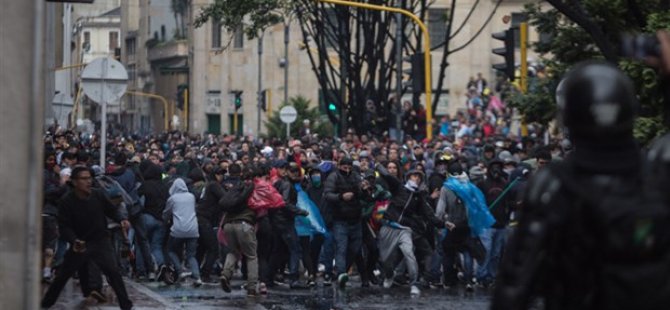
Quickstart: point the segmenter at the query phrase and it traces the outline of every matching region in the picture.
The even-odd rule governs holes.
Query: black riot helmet
[[[628,143],[632,140],[633,122],[638,103],[632,82],[627,76],[614,65],[600,61],[587,61],[579,64],[570,71],[559,87],[561,92],[561,97],[558,101],[560,116],[564,125],[568,129],[572,142],[576,145],[588,146],[593,145],[614,146],[620,144]]]

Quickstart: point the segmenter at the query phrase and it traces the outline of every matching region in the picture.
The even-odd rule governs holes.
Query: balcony
[[[148,58],[150,62],[159,62],[172,60],[182,58],[188,57],[188,41],[184,40],[175,41],[161,42],[149,48],[148,54]]]

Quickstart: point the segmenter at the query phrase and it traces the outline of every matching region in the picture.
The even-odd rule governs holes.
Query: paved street
[[[488,293],[482,290],[467,294],[463,289],[424,289],[420,298],[410,298],[408,287],[395,287],[387,290],[378,286],[362,289],[359,282],[354,279],[346,290],[339,290],[332,287],[319,286],[310,290],[293,290],[280,286],[271,290],[267,296],[248,298],[240,288],[243,282],[239,281],[232,281],[234,289],[232,293],[224,293],[218,285],[207,284],[195,289],[188,283],[172,286],[167,286],[154,282],[142,284],[126,280],[129,293],[137,309],[269,309],[277,310],[292,309],[318,310],[339,309],[402,309],[410,310],[421,309],[446,309],[475,310],[488,308]],[[114,303],[97,304],[82,297],[78,287],[71,281],[63,292],[58,304],[52,308],[57,310],[76,309],[94,309],[98,310],[119,309]],[[114,299],[111,290],[108,286],[106,292],[109,300]]]

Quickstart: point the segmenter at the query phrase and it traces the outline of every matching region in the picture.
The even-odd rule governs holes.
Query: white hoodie
[[[163,213],[164,220],[167,221],[172,217],[172,221],[173,223],[171,227],[170,236],[177,238],[199,238],[198,226],[195,209],[195,199],[194,195],[190,193],[184,181],[180,178],[175,180],[169,191],[170,196],[166,203],[166,207]]]

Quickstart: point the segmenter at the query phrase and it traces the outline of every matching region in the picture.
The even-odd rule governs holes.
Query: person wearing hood
[[[166,270],[164,254],[164,239],[168,228],[163,220],[163,213],[167,201],[169,197],[168,189],[161,179],[161,174],[162,170],[160,166],[147,161],[143,171],[143,175],[144,181],[138,190],[139,195],[144,198],[144,209],[140,216],[141,222],[145,231],[146,237],[150,247],[153,260],[143,260],[144,257],[137,259],[144,262],[144,266],[150,271],[150,275],[149,279],[153,280],[154,276],[160,281],[165,274]],[[153,270],[154,262],[158,269],[157,274],[153,276]],[[148,269],[149,262],[152,268]]]
[[[444,253],[443,262],[443,277],[444,285],[448,287],[456,285],[458,281],[455,265],[458,253],[474,253],[471,241],[485,229],[490,227],[495,221],[489,212],[482,192],[475,185],[471,183],[461,164],[455,161],[448,166],[449,176],[441,190],[435,213],[437,217],[445,221],[445,227],[449,230],[442,243]],[[466,290],[470,291],[474,290],[472,260],[465,258],[464,263]]]
[[[301,177],[301,170],[297,163],[281,161],[278,165],[280,177],[274,184],[274,186],[282,196],[286,204],[284,207],[270,210],[270,217],[275,237],[273,255],[270,260],[270,272],[272,273],[278,270],[285,264],[286,258],[288,258],[289,275],[290,287],[296,289],[306,288],[303,284],[299,282],[299,269],[300,259],[302,254],[300,242],[295,227],[295,217],[299,215],[306,216],[307,212],[297,207],[298,195],[294,185],[300,183]],[[313,270],[309,270],[311,276],[315,276]],[[313,269],[304,262],[306,268]],[[271,282],[266,284],[273,286]]]
[[[384,224],[379,231],[379,238],[380,260],[382,264],[384,277],[384,287],[389,289],[392,284],[394,269],[403,257],[409,274],[410,295],[419,295],[420,291],[417,285],[419,274],[419,266],[415,252],[422,258],[422,265],[426,271],[430,268],[429,262],[432,252],[431,241],[426,237],[434,232],[433,227],[444,228],[446,223],[435,216],[427,201],[428,193],[421,186],[425,177],[423,173],[417,170],[411,170],[406,175],[404,184],[398,179],[390,175],[380,164],[377,169],[389,185],[389,190],[392,194],[390,204],[384,215]],[[399,248],[402,257],[396,255]]]
[[[486,286],[494,282],[498,267],[506,241],[507,233],[507,226],[509,225],[511,208],[514,198],[508,191],[506,191],[509,183],[507,174],[503,171],[504,163],[499,160],[493,160],[488,163],[485,181],[481,181],[477,185],[483,193],[485,197],[487,206],[495,219],[495,223],[492,227],[487,229],[479,236],[486,250],[486,256],[483,264],[478,269],[476,276],[479,283]]]
[[[172,222],[168,244],[169,257],[180,280],[184,278],[182,275],[182,264],[179,258],[184,252],[184,259],[191,270],[191,276],[194,280],[193,285],[197,287],[203,284],[200,277],[199,264],[195,258],[197,247],[197,243],[199,235],[197,218],[195,208],[195,199],[194,195],[190,193],[186,184],[183,179],[177,178],[173,183],[169,190],[170,197],[167,201],[163,216],[165,222]]]

